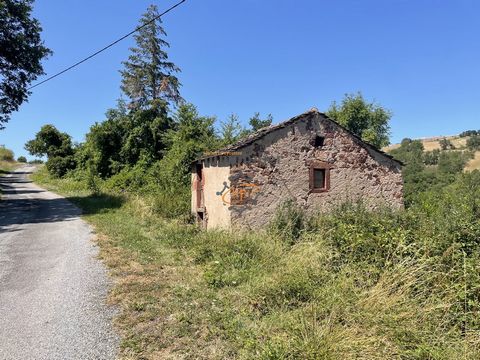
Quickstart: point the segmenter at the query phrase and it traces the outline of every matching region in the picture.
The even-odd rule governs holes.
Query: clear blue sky
[[[403,138],[455,134],[467,129],[480,129],[480,21],[480,2],[473,0],[302,0],[189,0],[163,18],[171,47],[170,57],[182,70],[181,77],[183,97],[195,104],[202,115],[214,115],[223,120],[232,112],[237,113],[245,123],[253,112],[272,113],[276,123],[314,107],[325,111],[333,100],[340,100],[346,92],[362,91],[367,99],[376,101],[393,111],[391,142],[397,142]],[[45,123],[51,123],[81,142],[92,123],[103,120],[106,109],[114,106],[119,95],[121,61],[127,58],[133,39],[128,39],[72,71],[35,89],[30,99],[12,118],[5,131],[0,131],[0,143],[12,148],[17,155],[27,155],[22,145]],[[52,74],[80,59],[134,28],[140,16],[152,1],[134,0],[36,0],[34,14],[42,22],[44,43],[55,52],[45,63],[46,74]],[[165,9],[176,1],[155,1],[160,9]]]

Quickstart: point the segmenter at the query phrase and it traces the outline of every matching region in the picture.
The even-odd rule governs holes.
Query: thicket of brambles
[[[480,358],[480,171],[464,173],[464,166],[478,147],[477,134],[470,133],[466,149],[455,148],[446,138],[439,150],[425,152],[421,141],[406,139],[391,154],[404,163],[405,209],[368,211],[360,204],[346,204],[331,214],[306,215],[291,198],[281,207],[268,229],[257,232],[200,232],[186,221],[170,222],[172,218],[185,220],[189,214],[190,163],[203,152],[215,150],[271,123],[271,116],[262,119],[258,113],[251,118],[249,129],[244,129],[235,115],[218,125],[212,117],[201,116],[195,107],[181,99],[177,67],[168,59],[163,30],[159,21],[148,23],[158,12],[152,6],[140,22],[146,25],[136,36],[137,43],[122,72],[122,89],[127,100],[107,112],[105,121],[92,126],[83,144],[73,144],[70,136],[47,124],[25,147],[31,154],[47,157],[46,168],[53,178],[87,192],[101,201],[103,192],[126,199],[127,208],[132,194],[138,195],[148,208],[141,221],[151,235],[149,246],[139,247],[148,235],[132,241],[117,229],[115,235],[121,246],[142,253],[162,246],[175,249],[201,269],[202,283],[188,284],[189,294],[183,294],[181,285],[175,291],[185,297],[196,295],[189,304],[182,306],[177,317],[169,317],[168,330],[161,334],[163,346],[176,345],[179,337],[190,345],[186,351],[193,358],[326,359],[429,359]],[[327,114],[369,142],[380,147],[388,144],[390,112],[378,105],[365,101],[361,94],[350,94],[338,105],[334,103]],[[141,329],[149,328],[150,317],[135,316],[133,322]],[[138,343],[158,346],[158,336],[146,335]],[[204,353],[208,342],[226,345],[212,353]],[[139,350],[128,340],[122,347],[133,353]],[[201,304],[196,311],[188,311],[190,304]],[[154,262],[156,258],[146,254],[143,261]],[[214,304],[207,295],[222,299]],[[175,299],[169,304],[175,312]],[[147,216],[157,221],[144,221]]]

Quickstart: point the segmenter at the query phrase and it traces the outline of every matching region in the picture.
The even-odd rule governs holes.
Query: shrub
[[[465,165],[470,158],[472,154],[469,152],[464,152],[457,151],[453,152],[441,152],[439,156],[438,163],[438,168],[440,172],[447,174],[455,174],[463,171]]]
[[[480,149],[480,135],[473,135],[467,140],[466,144],[469,149],[474,151]]]
[[[14,161],[14,155],[13,151],[4,147],[0,147],[0,160],[7,161]]]
[[[432,150],[434,151],[428,151],[424,153],[424,161],[425,165],[437,165],[438,163],[439,158],[440,154],[440,150],[436,149]]]
[[[75,168],[76,164],[73,156],[68,156],[62,157],[58,156],[58,157],[49,158],[46,164],[47,169],[52,176],[55,177],[60,178],[66,175],[67,172]]]
[[[38,159],[34,159],[34,160],[29,161],[29,164],[43,164],[44,162],[42,160]]]
[[[279,206],[276,213],[269,226],[272,233],[279,236],[284,239],[293,244],[299,237],[305,228],[306,222],[305,212],[294,200],[288,199]]]
[[[28,162],[27,161],[26,157],[22,156],[21,156],[17,158],[17,162],[24,163]]]

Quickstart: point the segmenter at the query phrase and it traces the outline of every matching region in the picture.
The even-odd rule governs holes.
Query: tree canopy
[[[54,126],[49,124],[43,126],[33,139],[29,141],[25,144],[25,148],[31,155],[38,156],[47,156],[48,160],[46,164],[47,168],[51,174],[57,177],[62,177],[70,170],[74,169],[76,166],[76,162],[74,158],[75,151],[73,147],[71,137],[66,133],[61,132]]]
[[[0,129],[4,128],[4,124],[9,121],[11,112],[17,111],[20,106],[29,96],[28,85],[40,75],[44,74],[41,60],[52,53],[44,44],[40,37],[42,29],[39,22],[31,16],[33,0],[0,0]]]
[[[70,135],[61,132],[54,126],[50,124],[42,126],[42,127],[33,140],[28,141],[25,145],[25,149],[32,155],[37,156],[45,156],[49,157],[72,155],[73,153],[72,143]]]
[[[327,112],[328,116],[340,124],[348,129],[368,143],[380,148],[388,145],[390,132],[389,121],[392,115],[390,111],[373,102],[370,103],[365,100],[361,93],[355,94],[346,94],[340,105],[334,101]]]

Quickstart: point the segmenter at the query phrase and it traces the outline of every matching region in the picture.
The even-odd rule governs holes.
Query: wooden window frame
[[[309,178],[310,192],[315,193],[319,193],[328,192],[330,189],[330,171],[332,167],[331,164],[317,161],[310,164],[309,174]],[[324,180],[325,186],[322,188],[315,188],[315,181],[314,176],[315,170],[324,170],[325,178],[325,182]]]

